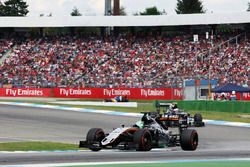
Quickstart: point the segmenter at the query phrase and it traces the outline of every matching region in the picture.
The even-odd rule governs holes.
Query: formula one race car
[[[117,96],[111,99],[104,99],[104,102],[129,102],[128,98],[126,97],[128,96]]]
[[[164,109],[162,111],[166,117],[167,114],[168,116],[177,115],[187,121],[186,123],[188,126],[201,127],[205,126],[205,122],[204,124],[202,116],[200,113],[197,113],[193,116],[191,116],[191,114],[184,112],[185,111],[178,108],[176,103],[158,103],[156,104],[157,112],[160,113],[162,108]]]
[[[172,147],[176,146],[180,146],[184,150],[188,150],[192,151],[197,149],[198,143],[198,134],[196,130],[192,129],[188,129],[187,118],[177,114],[176,115],[162,114],[155,112],[144,112],[141,120],[132,126],[128,127],[123,126],[115,129],[109,134],[105,134],[101,128],[93,128],[89,130],[86,137],[86,141],[80,141],[80,147],[88,148],[93,151],[98,151],[102,149],[112,149],[116,148],[124,150],[134,149],[138,151],[149,151],[153,148]]]

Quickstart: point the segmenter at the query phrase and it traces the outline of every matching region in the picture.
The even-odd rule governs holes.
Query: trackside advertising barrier
[[[0,96],[5,97],[51,97],[51,89],[47,88],[40,89],[36,88],[0,88]]]
[[[243,93],[243,97],[242,98],[243,100],[247,100],[250,101],[250,93]]]
[[[46,97],[67,98],[71,98],[102,99],[106,99],[113,98],[116,96],[126,96],[130,99],[151,100],[183,100],[183,96],[182,92],[183,92],[181,88],[78,88],[24,88],[0,88],[0,97]],[[241,94],[237,94],[237,100],[241,98],[241,99],[246,101],[250,101],[250,93],[245,93]]]
[[[129,100],[130,99],[152,100],[157,99],[165,99],[182,100],[182,89],[168,88],[156,88],[158,89],[150,88],[145,89],[139,88],[113,88],[115,89],[109,88],[85,88],[81,89],[67,88],[54,88],[54,97],[65,98],[90,98],[107,99],[112,98],[116,96],[127,96]]]
[[[93,99],[91,98],[100,99],[106,99],[113,98],[116,96],[127,96],[129,100],[130,99],[153,100],[157,99],[162,100],[182,100],[182,89],[180,88],[113,88],[115,89],[109,88],[54,88],[50,89],[28,88],[0,88],[0,96],[5,97],[45,97],[68,98],[86,98]]]
[[[231,112],[236,113],[236,112],[245,113],[250,113],[250,102],[248,101],[202,101],[204,100],[199,101],[195,100],[197,101],[175,101],[176,102],[177,102],[179,108],[189,111],[200,111],[219,112],[227,112],[227,113]],[[154,106],[158,105],[156,104],[159,103],[168,103],[172,102],[175,100],[168,101],[170,100],[157,100],[154,102]]]

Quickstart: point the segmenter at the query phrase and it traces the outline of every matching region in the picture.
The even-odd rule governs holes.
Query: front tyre
[[[93,151],[100,151],[102,149],[101,142],[105,137],[105,134],[103,130],[99,128],[91,128],[88,132],[87,134],[86,141],[89,149]]]
[[[150,130],[144,129],[141,129],[137,130],[134,134],[134,138],[133,136],[134,143],[136,147],[136,151],[150,151],[152,148],[152,137],[150,132],[148,131]]]
[[[186,151],[192,151],[196,150],[196,149],[198,145],[198,134],[196,130],[191,129],[187,129],[183,131],[182,131],[180,139],[181,148]]]

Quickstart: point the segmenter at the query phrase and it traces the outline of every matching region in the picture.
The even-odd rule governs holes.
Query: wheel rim
[[[101,142],[102,138],[103,140],[104,135],[103,131],[98,131],[95,136],[95,140]]]
[[[142,141],[141,146],[143,150],[150,150],[151,148],[151,138],[149,133],[147,132],[145,132],[142,137]]]
[[[196,149],[198,145],[198,137],[197,133],[193,133],[192,141],[191,142],[193,150],[194,149]]]
[[[94,141],[98,142],[100,148],[101,146],[101,142],[104,137],[104,135],[103,131],[99,130],[101,131],[98,131],[96,132]]]

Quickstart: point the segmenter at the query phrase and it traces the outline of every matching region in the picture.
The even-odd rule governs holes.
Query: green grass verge
[[[79,149],[78,145],[74,144],[69,144],[53,142],[11,142],[9,143],[0,143],[0,151],[46,151],[63,150],[79,150]]]
[[[228,161],[226,162],[222,161],[219,161],[215,162],[194,162],[176,163],[164,163],[140,164],[122,164],[116,165],[118,164],[110,165],[91,165],[67,166],[68,167],[118,167],[116,166],[123,167],[237,167],[249,167],[250,163],[250,161]]]
[[[191,111],[188,113],[194,114],[198,112],[201,113],[204,119],[219,120],[235,122],[237,122],[250,123],[250,117],[241,117],[244,116],[250,116],[250,114],[242,113],[238,112],[238,113],[220,112],[210,111]]]

